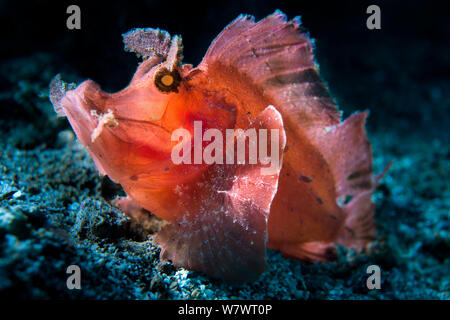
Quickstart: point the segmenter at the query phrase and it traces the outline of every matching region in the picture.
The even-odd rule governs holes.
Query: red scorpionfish
[[[253,17],[241,15],[223,30],[213,42],[198,67],[181,63],[181,38],[158,29],[136,29],[124,34],[125,49],[137,53],[143,60],[127,88],[113,94],[103,92],[95,82],[88,80],[72,89],[56,75],[50,86],[50,98],[58,114],[66,116],[79,139],[91,155],[99,172],[121,185],[127,196],[114,202],[124,209],[140,207],[169,222],[152,240],[161,247],[161,258],[180,266],[232,282],[253,281],[266,269],[266,247],[280,251],[284,256],[307,261],[330,261],[337,257],[336,244],[362,251],[375,239],[374,204],[371,198],[381,175],[373,176],[371,147],[365,132],[366,112],[355,113],[341,122],[341,114],[318,73],[318,67],[314,60],[312,40],[301,29],[299,17],[287,22],[284,13],[277,12],[256,23]],[[226,129],[242,129],[241,133],[264,129],[272,134],[267,149],[280,154],[280,160],[269,173],[261,174],[269,165],[263,162],[221,161],[218,149],[234,150],[238,135],[227,137]],[[173,163],[172,151],[181,145],[184,155],[198,156],[199,144],[190,142],[212,129],[215,139],[214,162],[188,163]],[[200,153],[208,151],[210,136],[200,143]],[[172,132],[183,127],[185,134],[173,140]],[[201,122],[201,130],[196,132],[195,123]],[[245,156],[250,156],[250,147],[245,146]],[[231,152],[231,160],[235,160],[238,155]]]

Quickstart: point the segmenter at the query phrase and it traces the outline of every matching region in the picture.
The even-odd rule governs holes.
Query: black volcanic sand
[[[64,80],[79,82],[89,76],[113,91],[127,84],[137,61],[132,55],[121,54],[120,32],[108,36],[107,40],[114,39],[115,58],[101,56],[93,50],[87,63],[92,69],[80,71],[66,61],[76,61],[75,53],[66,59],[58,50],[72,46],[69,39],[57,35],[35,51],[11,45],[9,56],[4,50],[0,66],[0,298],[17,298],[168,299],[378,299],[449,299],[450,271],[450,150],[449,146],[450,80],[449,30],[443,18],[435,15],[417,26],[403,25],[419,14],[430,14],[440,9],[413,5],[404,18],[400,9],[395,19],[387,12],[384,26],[389,29],[374,34],[355,26],[351,13],[342,17],[342,27],[334,27],[340,19],[328,20],[329,28],[324,27],[319,12],[311,8],[296,8],[282,2],[279,8],[289,12],[289,17],[302,12],[304,23],[316,40],[316,51],[322,74],[346,119],[353,111],[369,109],[368,134],[373,147],[375,173],[380,171],[391,161],[395,161],[375,194],[378,240],[371,255],[362,255],[340,248],[340,259],[334,263],[308,264],[281,257],[280,253],[268,250],[269,270],[255,283],[232,287],[218,280],[212,280],[199,273],[176,268],[159,260],[159,249],[152,244],[151,235],[108,202],[115,187],[100,178],[90,157],[75,137],[65,118],[57,118],[48,99],[47,89],[52,76],[62,71]],[[200,46],[185,57],[198,61],[215,34],[201,33],[194,42],[195,34],[189,28],[186,39]],[[69,291],[66,286],[66,267],[74,263],[82,269],[82,289]],[[373,264],[381,266],[381,290],[368,290],[366,268]],[[214,24],[213,32],[219,31],[226,24],[214,25],[215,8],[206,10],[199,24]],[[103,69],[104,59],[126,65],[122,71],[108,72]],[[0,6],[0,19],[15,8],[11,1]],[[226,9],[220,20],[230,20],[242,9]],[[274,7],[256,9],[259,18],[273,11]],[[250,1],[245,8],[248,13],[256,4]],[[329,8],[322,18],[332,17]],[[140,24],[135,27],[157,26]],[[18,27],[17,36],[23,35]]]

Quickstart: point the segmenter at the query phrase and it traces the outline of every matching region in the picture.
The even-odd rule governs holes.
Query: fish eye
[[[162,70],[158,71],[156,75],[155,76],[155,84],[158,89],[162,92],[165,93],[174,92],[178,92],[178,86],[180,85],[181,81],[181,77],[177,69],[170,71],[164,67]]]

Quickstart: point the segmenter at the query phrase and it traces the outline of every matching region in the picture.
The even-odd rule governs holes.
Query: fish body
[[[121,184],[130,201],[171,222],[155,236],[154,241],[161,246],[161,257],[181,266],[234,282],[255,280],[266,269],[265,254],[266,247],[280,251],[286,256],[309,261],[328,261],[336,258],[336,244],[363,250],[375,238],[374,207],[371,197],[379,178],[373,176],[371,147],[364,128],[367,113],[356,113],[341,122],[341,114],[320,78],[313,54],[313,45],[307,34],[303,32],[298,17],[289,22],[281,12],[277,12],[258,22],[251,17],[242,15],[225,28],[213,42],[199,66],[194,68],[181,62],[181,38],[158,29],[136,29],[124,35],[125,48],[144,57],[128,87],[115,94],[104,93],[91,79],[68,91],[58,77],[51,84],[51,99],[56,111],[66,116],[78,137],[91,155],[100,173]],[[186,148],[194,158],[196,151],[191,142],[196,138],[196,123],[201,123],[201,136],[211,129],[222,138],[223,150],[235,149],[235,137],[227,138],[226,129],[265,130],[279,133],[268,144],[268,149],[280,153],[280,162],[270,174],[260,173],[269,165],[261,163],[173,163],[172,152],[179,144],[190,143]],[[172,133],[182,127],[189,136],[174,141]],[[203,152],[210,142],[201,141],[200,148]]]

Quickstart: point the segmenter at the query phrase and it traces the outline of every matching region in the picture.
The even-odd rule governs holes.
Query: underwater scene
[[[214,1],[209,3],[186,1],[19,1],[0,0],[0,111],[0,295],[1,299],[51,300],[450,300],[450,29],[448,9],[438,1]],[[210,316],[208,309],[189,309],[188,304],[177,313]],[[252,313],[269,314],[271,306],[266,303]]]

